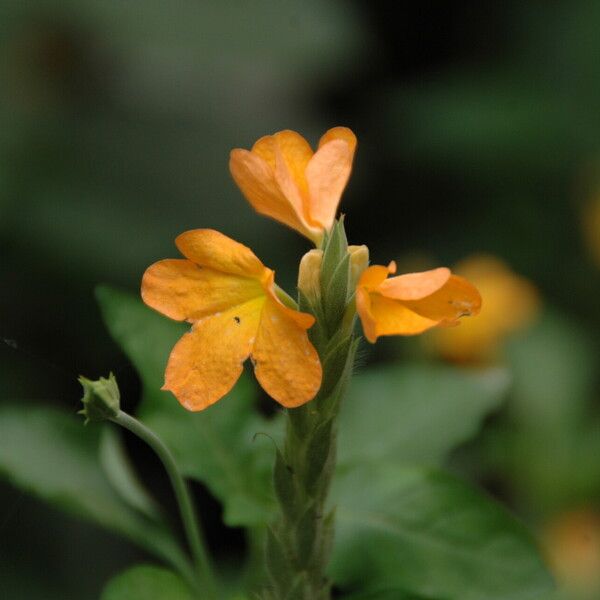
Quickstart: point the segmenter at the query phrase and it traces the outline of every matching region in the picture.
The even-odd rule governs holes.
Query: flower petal
[[[267,135],[260,138],[256,141],[251,150],[252,154],[260,156],[274,171],[275,167],[275,139],[273,135]]]
[[[370,311],[375,322],[375,331],[376,337],[386,335],[413,335],[421,333],[437,325],[439,321],[426,318],[414,312],[406,306],[400,301],[388,299],[375,292],[370,295]]]
[[[260,296],[264,296],[264,291],[260,282],[255,279],[224,273],[201,267],[187,259],[166,259],[158,262],[149,267],[143,275],[141,292],[143,301],[150,307],[175,320],[195,321],[217,312],[221,312]]]
[[[259,328],[252,354],[257,379],[263,388],[271,397],[284,406],[290,408],[299,406],[313,399],[321,386],[322,370],[317,352],[310,342],[305,328],[301,326],[285,311],[270,298],[264,304]]]
[[[308,226],[309,221],[308,190],[304,172],[299,172],[298,165],[292,162],[288,162],[280,146],[275,143],[275,178],[283,194],[293,207],[300,220]]]
[[[284,130],[273,135],[276,144],[276,148],[281,154],[288,172],[291,177],[297,186],[301,194],[305,195],[308,190],[305,174],[307,166],[314,154],[312,149],[304,137],[296,132],[289,130]]]
[[[304,219],[304,208],[293,203],[284,193],[275,175],[275,158],[271,167],[262,156],[243,149],[235,149],[231,152],[229,166],[233,178],[247,200],[258,213],[274,219],[314,240],[315,233]]]
[[[318,150],[310,160],[306,168],[306,179],[308,186],[309,218],[328,230],[332,227],[340,200],[341,196],[350,176],[356,143],[356,137],[348,128],[338,127],[327,132],[321,139]]]
[[[478,291],[469,281],[453,274],[442,287],[431,295],[418,300],[402,301],[405,306],[424,317],[435,320],[444,321],[449,324],[461,317],[475,315],[479,313],[481,306],[481,297]]]
[[[262,280],[267,277],[270,270],[266,268],[250,249],[217,231],[209,229],[198,229],[185,232],[179,235],[175,241],[178,248],[184,256],[201,267],[207,267],[216,271],[244,277],[249,277]]]
[[[278,147],[291,171],[299,182],[304,179],[304,174],[306,166],[313,155],[313,150],[305,139],[299,133],[289,130],[284,130],[271,135],[264,136],[257,141],[252,148],[252,152],[258,155],[262,158],[273,168],[275,167],[275,159],[276,147]]]
[[[209,317],[196,323],[191,332],[184,335],[174,348],[169,358],[165,375],[165,383],[162,389],[171,391],[182,405],[189,410],[196,411],[203,410],[220,399],[230,391],[242,372],[244,362],[249,356],[256,336],[265,299],[261,297],[229,310]]]
[[[307,203],[308,189],[305,174],[306,167],[314,153],[307,141],[299,133],[289,130],[283,130],[271,136],[265,136],[257,141],[252,148],[252,153],[257,154],[266,161],[273,170],[277,182],[283,194],[293,207],[295,212],[304,224],[308,224],[308,207]]]
[[[314,323],[316,319],[313,315],[296,310],[284,304],[275,291],[274,272],[271,272],[264,285],[264,290],[272,302],[292,320],[296,322],[303,329],[309,329]]]
[[[359,280],[358,285],[359,288],[364,288],[369,291],[373,291],[379,289],[379,287],[386,279],[388,275],[396,272],[396,265],[394,261],[391,261],[387,267],[379,265],[374,265],[369,267],[364,270]]]
[[[377,339],[377,325],[371,309],[371,298],[369,293],[365,287],[358,287],[356,290],[356,306],[357,312],[361,320],[363,331],[367,340],[371,343],[375,343]]]
[[[444,286],[450,278],[451,274],[449,268],[443,267],[423,272],[405,274],[385,280],[379,287],[380,293],[388,298],[400,300],[419,300],[434,293]]]
[[[338,126],[328,130],[321,138],[319,141],[319,148],[331,141],[336,140],[345,140],[353,153],[354,152],[357,144],[357,138],[350,128]]]

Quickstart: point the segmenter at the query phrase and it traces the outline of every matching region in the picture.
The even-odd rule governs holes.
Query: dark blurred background
[[[1,399],[53,404],[75,412],[80,394],[76,375],[100,376],[114,370],[125,393],[125,406],[134,407],[140,386],[134,371],[104,330],[92,291],[97,284],[106,283],[137,292],[143,270],[155,260],[178,255],[172,241],[184,229],[213,227],[251,247],[264,262],[277,270],[279,282],[293,292],[297,263],[309,244],[292,232],[251,212],[227,172],[230,148],[251,146],[258,137],[287,127],[299,131],[314,144],[331,125],[349,125],[357,134],[359,146],[353,175],[342,204],[351,243],[366,243],[376,264],[396,258],[406,269],[453,264],[473,254],[492,254],[535,286],[543,310],[554,311],[589,342],[585,355],[591,370],[586,409],[595,416],[597,395],[600,269],[600,3],[593,0],[410,3],[327,0],[176,1],[3,0],[0,9],[0,390]],[[4,484],[0,488],[0,580],[8,598],[94,598],[106,578],[137,554],[130,546],[90,526],[69,519]],[[504,499],[518,507],[508,474],[480,460],[467,468]],[[217,553],[239,552],[241,537],[214,524],[209,531]],[[387,339],[364,360],[400,358],[416,346]],[[166,484],[152,458],[133,447],[147,477],[155,478],[164,496]],[[199,488],[198,499],[217,522],[220,507]]]

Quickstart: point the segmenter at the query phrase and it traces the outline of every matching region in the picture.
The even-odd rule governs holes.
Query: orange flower
[[[142,280],[142,298],[146,304],[170,318],[193,323],[191,331],[185,334],[175,346],[169,358],[163,389],[172,391],[181,404],[189,410],[203,410],[228,393],[242,373],[244,361],[250,357],[254,364],[255,374],[264,391],[285,407],[296,407],[309,401],[316,395],[321,383],[322,370],[317,353],[308,338],[306,330],[314,324],[314,316],[296,311],[283,304],[274,283],[274,272],[264,266],[249,248],[216,231],[201,229],[186,232],[177,237],[176,246],[186,258],[161,260],[147,269]]]
[[[588,508],[583,507],[562,514],[557,517],[546,526],[542,536],[542,545],[552,569],[562,589],[577,598],[598,598],[600,593],[600,514]]]
[[[386,277],[396,272],[396,264],[392,261],[388,267],[380,266],[371,266],[365,270],[359,280],[356,292],[356,304],[366,338],[373,344],[381,335],[409,335],[418,334],[436,326],[449,326],[457,324],[460,317],[468,315],[476,315],[480,310],[481,298],[477,289],[466,280],[451,273],[446,267],[419,273],[412,273],[390,278]]]
[[[320,140],[318,150],[314,153],[306,140],[295,131],[285,130],[259,139],[250,151],[243,149],[233,149],[230,158],[230,171],[235,181],[247,199],[256,211],[281,222],[306,236],[318,245],[325,231],[329,231],[333,224],[340,198],[349,178],[356,144],[356,137],[350,129],[343,127],[336,127],[326,132]]]
[[[527,279],[512,272],[508,266],[500,260],[492,256],[481,255],[471,257],[456,265],[454,270],[477,286],[484,300],[484,309],[478,318],[464,323],[458,331],[439,330],[431,340],[433,345],[444,358],[457,362],[481,363],[497,359],[505,341],[510,335],[529,326],[540,311],[540,299],[537,290]]]

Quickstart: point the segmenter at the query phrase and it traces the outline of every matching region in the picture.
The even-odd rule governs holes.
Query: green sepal
[[[315,546],[318,538],[318,524],[319,516],[316,508],[315,503],[310,503],[299,520],[296,527],[296,544],[298,557],[298,561],[302,566],[307,567],[314,559]]]
[[[327,324],[329,331],[337,331],[343,318],[347,304],[348,290],[348,285],[350,274],[350,257],[347,252],[341,259],[332,274],[326,285],[322,290],[324,311]]]
[[[350,264],[348,252],[348,247],[342,216],[335,224],[324,246],[320,277],[322,303],[326,326],[331,333],[336,330],[342,318],[346,304],[348,293],[348,285],[350,269]]]
[[[348,246],[345,232],[343,224],[343,218],[340,218],[333,227],[331,233],[326,242],[323,248],[323,257],[320,276],[322,292],[327,288],[328,284],[332,278],[335,270],[344,257],[348,254]]]
[[[311,593],[309,582],[307,574],[303,573],[297,577],[289,591],[285,597],[285,600],[315,600]]]
[[[309,494],[314,495],[319,487],[320,480],[331,453],[334,431],[334,418],[329,418],[318,426],[308,445],[306,459],[307,465],[305,479],[305,487]]]
[[[348,359],[354,340],[353,335],[340,331],[331,340],[326,349],[322,360],[324,376],[319,396],[321,398],[325,398],[331,395],[347,370]]]
[[[325,368],[331,369],[330,373],[335,373],[336,377],[327,377],[327,381],[324,381],[322,388],[322,393],[318,399],[319,405],[319,410],[326,414],[336,414],[341,400],[346,390],[353,371],[356,351],[360,342],[360,338],[350,339],[348,349],[345,354],[341,351],[332,356],[330,360],[337,363],[329,365]]]
[[[116,417],[120,410],[120,393],[116,379],[112,371],[107,378],[100,377],[98,380],[90,380],[80,375],[78,379],[84,390],[84,397],[81,399],[84,408],[77,412],[85,417],[85,423],[108,420]]]
[[[316,321],[308,331],[308,334],[311,341],[316,348],[321,348],[325,344],[326,338],[326,332],[324,329],[325,317],[321,303],[310,299],[300,290],[298,290],[298,310],[302,312],[306,312],[311,314],[315,317]]]
[[[281,452],[277,448],[273,476],[273,482],[275,493],[287,519],[294,521],[296,514],[297,493],[294,478],[294,474],[290,466],[286,464],[285,460]]]
[[[280,598],[288,587],[289,583],[293,576],[293,571],[291,567],[290,561],[286,553],[285,545],[281,541],[273,529],[269,527],[267,530],[267,535],[265,553],[267,571],[274,589],[274,597]]]
[[[317,552],[316,559],[320,564],[325,565],[329,563],[333,549],[335,518],[335,508],[334,508],[328,512],[322,520],[321,527],[320,547]]]
[[[298,440],[305,440],[308,436],[311,430],[311,421],[308,405],[302,405],[296,408],[287,409],[288,417],[288,421],[295,436]]]

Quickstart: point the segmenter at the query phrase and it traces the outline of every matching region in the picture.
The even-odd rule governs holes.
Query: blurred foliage
[[[188,567],[186,558],[171,538],[160,516],[153,512],[148,515],[147,509],[140,514],[138,502],[131,504],[131,494],[122,497],[119,493],[123,488],[114,488],[101,468],[99,452],[100,429],[82,428],[79,420],[54,409],[5,405],[0,408],[0,473],[13,484],[78,516],[91,520],[104,527],[127,537],[158,557],[185,571]],[[124,484],[129,488],[131,483]]]
[[[336,508],[338,533],[333,550],[333,579],[344,588],[357,591],[378,588],[455,597],[467,588],[470,599],[530,596],[533,591],[540,593],[550,585],[548,577],[525,530],[491,500],[445,474],[411,467],[416,464],[441,462],[456,445],[475,434],[477,421],[497,406],[508,381],[502,372],[470,374],[443,368],[389,367],[357,376],[354,388],[342,410],[340,460],[333,497]],[[275,517],[267,469],[257,470],[256,465],[272,463],[273,449],[253,442],[256,434],[279,430],[281,423],[277,416],[268,421],[259,418],[254,405],[257,390],[246,379],[214,409],[191,415],[151,381],[162,369],[180,326],[167,321],[142,304],[140,299],[103,287],[97,293],[108,327],[137,367],[147,392],[138,412],[173,449],[185,473],[204,482],[223,503],[225,523],[248,526],[254,535]],[[103,496],[84,480],[99,469],[94,462],[79,475],[67,462],[82,458],[78,448],[67,448],[62,457],[52,456],[44,445],[52,439],[51,419],[47,417],[51,433],[20,423],[30,421],[25,414],[6,420],[9,462],[5,468],[15,485],[33,489],[49,500],[69,494],[66,506],[83,506],[78,512],[125,534],[186,574],[189,569],[150,537],[126,530],[124,523],[110,521],[106,515],[118,520],[120,513],[116,508],[106,513],[89,504],[88,493],[99,502]],[[113,487],[128,504],[151,519],[160,518],[124,464],[116,470],[118,485]],[[153,585],[137,570],[110,583],[107,594],[136,585]],[[62,470],[47,470],[45,478],[35,478],[35,470],[48,468],[40,456],[64,467],[71,485],[60,479]],[[379,405],[366,421],[364,415],[365,395],[375,393]],[[33,454],[21,455],[13,435],[27,440]],[[459,417],[454,424],[441,408],[454,397],[451,410]],[[73,430],[81,440],[93,440],[82,427]],[[113,461],[123,456],[116,448],[108,453]],[[75,426],[65,415],[63,428]],[[110,467],[105,449],[102,464]],[[126,523],[135,528],[134,514]],[[169,585],[176,585],[172,577],[165,575]],[[150,520],[143,532],[151,534]],[[253,576],[260,585],[260,571]],[[87,452],[93,459],[98,449]],[[429,406],[419,401],[428,397]],[[455,550],[460,539],[461,553]]]
[[[100,600],[148,600],[154,598],[166,600],[193,600],[193,596],[183,581],[175,574],[165,569],[147,565],[141,565],[131,568],[111,580],[107,585],[102,593]]]
[[[340,417],[338,464],[340,469],[371,461],[375,464],[385,462],[436,466],[442,463],[450,450],[476,434],[484,417],[499,407],[508,385],[507,373],[497,368],[480,373],[466,373],[442,366],[434,367],[406,365],[373,368],[354,377]]]
[[[340,480],[334,491],[337,508],[336,550],[333,560],[332,570],[335,581],[351,589],[409,591],[433,598],[458,598],[466,600],[521,599],[542,596],[554,587],[535,551],[533,544],[522,525],[513,520],[505,510],[463,483],[444,473],[422,469],[404,469],[390,464],[376,465],[369,463]]]

